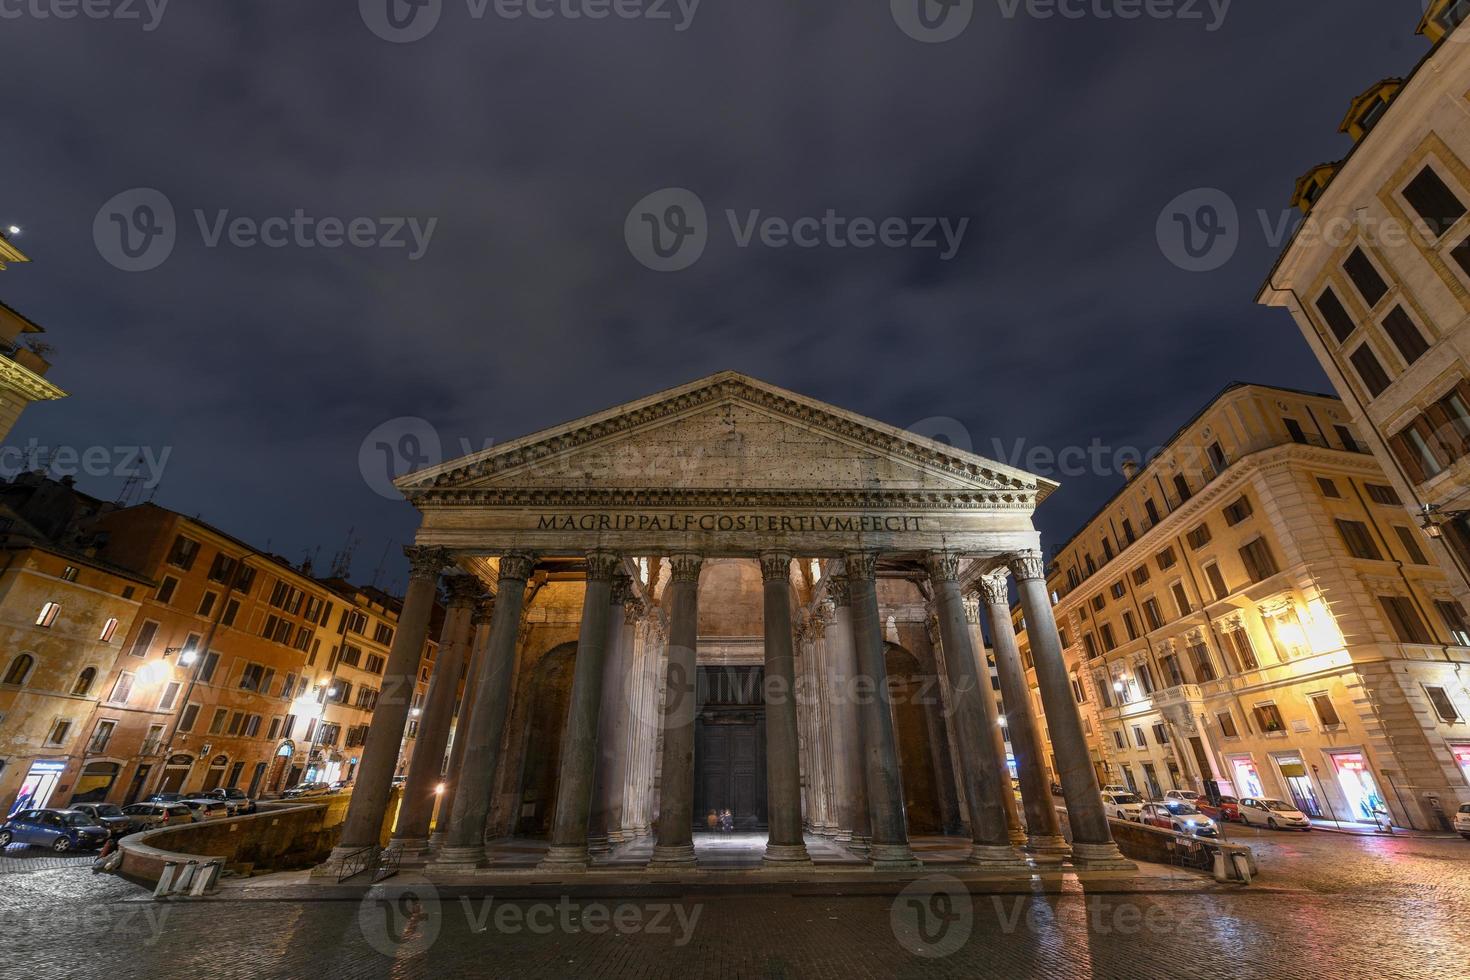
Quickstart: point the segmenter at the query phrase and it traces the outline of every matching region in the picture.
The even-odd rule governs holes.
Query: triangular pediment
[[[1048,480],[733,372],[726,372],[401,478],[397,484],[410,499],[426,500],[483,491],[620,490],[639,492],[799,491],[829,493],[981,494],[1033,506],[1056,486]]]

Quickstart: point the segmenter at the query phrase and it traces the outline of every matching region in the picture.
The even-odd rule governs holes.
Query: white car
[[[1144,804],[1141,820],[1144,824],[1195,836],[1212,838],[1220,836],[1216,823],[1191,803],[1168,799]]]
[[[1117,784],[1109,784],[1101,787],[1100,792],[1104,794],[1121,795],[1133,794],[1134,790],[1125,785]]]
[[[1142,815],[1142,801],[1138,796],[1130,792],[1102,793],[1102,799],[1107,815],[1112,818],[1136,822],[1140,822]]]
[[[1312,828],[1308,816],[1293,806],[1280,800],[1267,798],[1241,798],[1239,806],[1242,822],[1249,826],[1263,826],[1273,829],[1297,829],[1308,831]]]
[[[1169,790],[1165,795],[1165,799],[1197,804],[1200,799],[1200,795],[1196,792],[1188,790],[1176,790]]]
[[[1467,839],[1470,839],[1470,802],[1460,806],[1454,818],[1454,824],[1455,830]]]

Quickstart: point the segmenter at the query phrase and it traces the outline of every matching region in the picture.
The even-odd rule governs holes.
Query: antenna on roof
[[[137,464],[142,462],[141,449],[134,460],[134,464],[129,470],[129,475],[122,486],[115,501],[116,506],[123,508],[134,506],[137,502],[143,488],[143,476]],[[156,492],[156,484],[153,491]]]
[[[355,550],[360,540],[354,536],[355,526],[349,528],[342,548],[334,555],[330,571],[331,577],[348,580]]]
[[[393,543],[392,539],[388,539],[385,543],[384,549],[378,564],[375,569],[371,583],[372,587],[377,587],[380,578],[382,574],[389,551]]]

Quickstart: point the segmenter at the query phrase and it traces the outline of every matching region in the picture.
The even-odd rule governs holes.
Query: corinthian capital
[[[631,577],[624,573],[620,572],[614,575],[611,591],[610,603],[614,605],[624,605],[633,594]]]
[[[827,582],[827,596],[835,607],[850,607],[850,598],[849,583],[845,574],[836,574],[828,577]]]
[[[789,581],[792,556],[789,552],[772,551],[774,552],[763,552],[760,556],[760,563],[762,571],[763,581]]]
[[[625,598],[622,604],[625,625],[631,626],[636,625],[646,612],[646,606],[643,599],[635,595]]]
[[[621,560],[616,553],[602,550],[593,550],[586,555],[587,578],[592,581],[611,581],[619,566]]]
[[[536,561],[536,555],[525,552],[512,552],[501,557],[499,564],[499,581],[527,581],[532,574]]]
[[[929,575],[932,581],[945,583],[958,581],[960,557],[952,552],[932,552],[927,555],[926,564]]]
[[[981,621],[980,617],[979,600],[978,596],[972,593],[963,597],[962,601],[967,623],[971,625],[979,625]]]
[[[472,624],[477,627],[487,625],[492,621],[495,601],[493,597],[483,594],[477,601],[472,616]]]
[[[669,560],[672,571],[672,582],[697,582],[702,564],[702,556],[691,553],[680,553],[671,556]]]
[[[1009,605],[1008,578],[1008,572],[1004,569],[998,569],[978,579],[979,593],[987,604],[996,605]]]
[[[404,548],[404,553],[410,564],[410,579],[434,581],[452,563],[451,555],[448,549],[437,547],[408,546]]]
[[[1030,551],[1016,554],[1011,556],[1009,564],[1012,571],[1018,581],[1045,579],[1045,563],[1040,552]]]
[[[876,580],[876,569],[878,556],[877,552],[853,552],[845,555],[845,566],[847,575],[850,580],[872,582]]]
[[[457,574],[448,576],[446,580],[449,597],[448,604],[449,608],[471,608],[483,594],[484,590],[481,582],[476,576],[469,574]]]

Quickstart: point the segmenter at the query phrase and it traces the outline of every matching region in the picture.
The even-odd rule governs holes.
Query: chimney
[[[1125,477],[1125,481],[1130,482],[1136,477],[1139,471],[1139,465],[1137,461],[1133,459],[1128,459],[1122,462],[1122,470]]]

